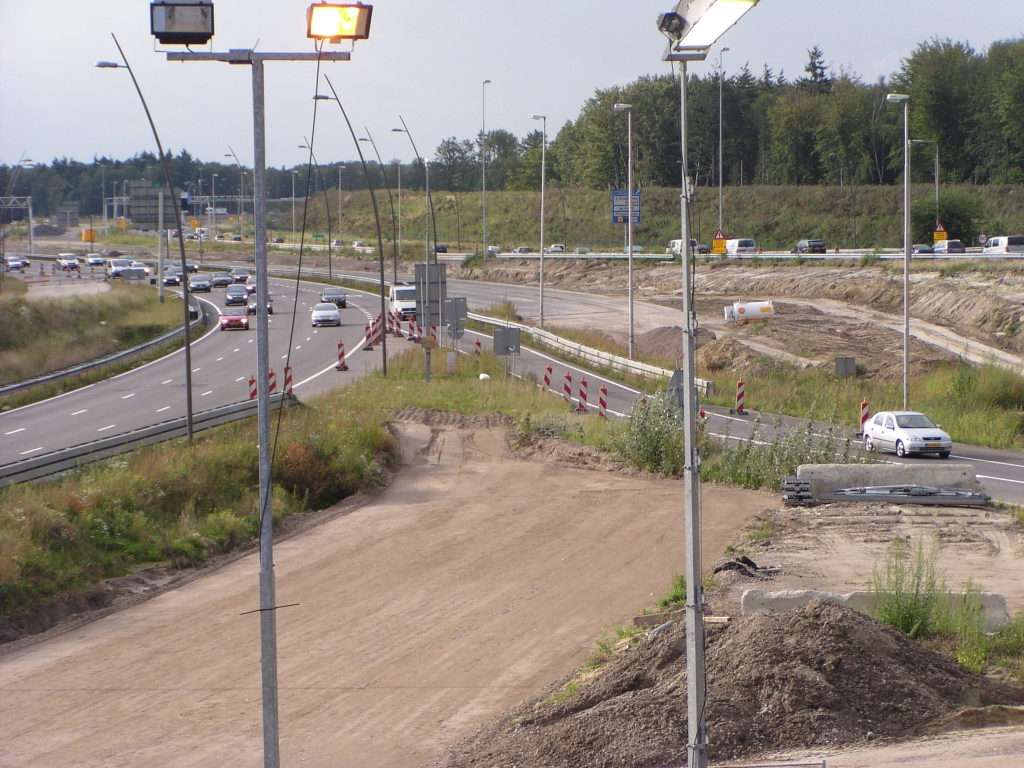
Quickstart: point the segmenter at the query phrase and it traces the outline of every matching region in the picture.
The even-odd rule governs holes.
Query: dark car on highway
[[[246,309],[246,313],[255,315],[257,312],[257,298],[255,294],[247,296]],[[267,306],[268,314],[274,314],[273,305],[273,299],[268,297]]]
[[[798,242],[795,247],[790,252],[794,254],[826,254],[826,246],[823,240],[819,239],[806,239]]]
[[[205,274],[196,274],[188,278],[188,290],[193,293],[200,292],[211,292],[211,282]]]
[[[936,242],[933,246],[933,253],[938,254],[947,254],[956,253],[961,254],[966,253],[966,248],[961,240],[953,239]]]
[[[231,284],[227,286],[225,293],[225,306],[237,305],[246,305],[249,295],[244,285]]]
[[[242,283],[244,284],[250,275],[250,271],[246,268],[242,267],[231,269],[231,273],[232,278],[235,283]]]
[[[214,287],[222,287],[231,285],[234,281],[232,275],[227,272],[214,272],[211,281]]]
[[[435,253],[441,253],[448,254],[448,248],[447,244],[443,243],[435,243]]]
[[[339,308],[347,308],[347,297],[343,289],[335,287],[325,287],[321,294],[321,302],[334,304]]]

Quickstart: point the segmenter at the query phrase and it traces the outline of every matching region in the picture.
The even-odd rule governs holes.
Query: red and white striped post
[[[743,379],[741,379],[737,382],[736,395],[736,401],[735,412],[740,415],[745,415],[744,405],[745,397],[745,385]]]
[[[588,384],[584,375],[580,380],[579,384],[578,399],[579,401],[577,410],[582,413],[586,413],[588,409],[587,401],[588,397]]]
[[[275,393],[277,384],[276,379],[276,374],[274,370],[270,369],[268,376],[269,384],[269,393]]]
[[[418,340],[422,340],[424,337],[424,330],[422,326],[418,322],[416,327],[417,331],[416,335]]]
[[[292,370],[291,366],[285,366],[284,371],[284,394],[292,394]]]
[[[250,399],[256,399],[258,394],[257,383],[256,378],[251,376],[249,380],[249,393]]]
[[[865,425],[870,417],[869,408],[869,404],[867,400],[863,400],[861,404],[860,423],[860,430],[857,434],[857,437],[862,437],[865,431]]]
[[[598,406],[598,417],[602,419],[607,419],[607,403],[608,391],[606,386],[602,385],[599,391]]]
[[[373,351],[374,338],[373,337],[373,330],[370,323],[366,323],[364,331],[364,336],[366,340],[366,343],[364,347],[364,351]]]
[[[548,364],[545,369],[543,380],[543,392],[546,392],[550,389],[552,376],[553,374],[553,369],[552,365]]]
[[[408,320],[408,325],[407,340],[415,342],[419,339],[417,339],[415,322],[412,320]]]
[[[379,314],[374,321],[372,326],[373,332],[373,341],[376,343],[383,343],[383,316]]]
[[[346,360],[344,341],[339,341],[337,346],[338,352],[338,362],[336,368],[337,371],[345,371],[349,370]]]
[[[482,353],[482,345],[481,341],[478,337],[474,343],[474,355],[479,357]]]
[[[570,372],[565,373],[563,388],[563,397],[566,403],[572,404],[572,376]]]

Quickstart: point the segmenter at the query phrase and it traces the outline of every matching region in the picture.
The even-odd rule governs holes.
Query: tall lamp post
[[[424,174],[426,195],[426,201],[427,201],[425,218],[427,222],[426,247],[427,252],[426,257],[426,262],[430,261],[429,255],[431,250],[429,246],[430,234],[430,224],[432,221],[434,228],[434,240],[436,244],[436,219],[433,215],[432,202],[429,185],[429,173],[428,164],[424,157],[419,154],[412,136],[400,114],[400,120],[402,123],[403,128],[393,128],[392,132],[399,133],[403,133],[407,135],[414,151],[415,160],[422,164]],[[435,254],[435,264],[436,262],[436,252]]]
[[[486,121],[486,86],[492,82],[486,78],[482,83],[482,119],[481,142],[482,189],[482,223],[483,257],[486,260],[488,253],[487,222],[486,211],[486,187],[487,144]]]
[[[314,179],[320,179],[324,186],[325,204],[325,213],[327,220],[327,233],[328,277],[329,281],[333,279],[332,264],[332,232],[330,220],[330,209],[329,200],[327,194],[327,182],[322,177],[321,169],[310,144],[308,140],[306,144],[298,145],[298,148],[309,150],[316,172]],[[314,96],[314,100],[320,97]],[[340,183],[340,171],[339,173],[339,185]],[[314,202],[316,198],[314,194]]]
[[[632,126],[632,104],[617,103],[612,107],[616,111],[625,111],[627,115],[627,182],[628,212],[626,224],[627,238],[628,288],[628,355],[631,360],[634,356],[634,300],[633,288],[634,284],[633,273],[633,222],[634,218],[633,191]]]
[[[292,242],[294,245],[296,236],[295,201],[295,181],[299,171],[293,169],[292,174]]]
[[[912,246],[910,228],[910,155],[909,120],[909,95],[895,93],[891,93],[886,96],[887,103],[903,103],[904,138],[903,142],[904,164],[903,174],[904,178],[904,220],[903,224],[904,254],[904,331],[903,376],[903,409],[907,410],[909,406],[909,370],[910,354],[909,349],[910,327],[909,304],[909,275]]]
[[[719,118],[718,177],[719,196],[718,217],[718,228],[721,232],[723,225],[723,171],[724,167],[723,152],[723,82],[724,78],[723,55],[731,49],[727,47],[722,47],[719,53],[718,77],[719,83]]]
[[[243,227],[243,223],[244,212],[243,208],[244,192],[244,183],[245,173],[233,149],[229,145],[229,152],[224,155],[226,157],[232,157],[236,163],[240,174],[240,182],[238,204],[239,235],[241,238],[244,234]]]
[[[540,224],[540,252],[539,291],[539,308],[540,328],[544,328],[544,269],[545,247],[545,208],[546,186],[546,115],[533,114],[532,120],[542,120],[542,152],[541,177]]]
[[[398,261],[397,242],[397,228],[394,202],[390,185],[381,157],[374,141],[368,129],[364,127],[367,136],[357,139],[361,142],[366,142],[370,143],[374,150],[388,193],[392,219],[393,272],[393,281],[397,283],[397,265]]]
[[[280,764],[278,709],[276,620],[276,593],[274,573],[271,492],[271,432],[270,428],[268,286],[266,221],[266,135],[264,69],[266,61],[303,61],[310,62],[349,61],[350,52],[323,52],[322,47],[327,41],[368,39],[372,6],[339,6],[324,3],[310,6],[307,12],[307,36],[318,43],[318,51],[306,53],[272,53],[241,49],[220,52],[212,51],[166,53],[167,61],[214,61],[235,65],[248,65],[251,70],[254,141],[254,218],[257,312],[257,365],[260,510],[260,571],[259,578],[264,768],[278,768]],[[162,45],[205,45],[213,37],[213,7],[211,2],[184,6],[190,12],[169,16],[167,4],[153,2],[151,6],[151,29]]]
[[[689,178],[687,141],[687,62],[705,60],[709,50],[723,34],[756,4],[759,0],[698,0],[681,0],[672,11],[659,15],[657,28],[670,39],[663,60],[680,64],[680,132],[683,187],[681,213],[684,331],[684,390],[682,394],[685,438],[684,475],[684,521],[687,555],[685,571],[687,587],[686,612],[687,701],[687,765],[691,768],[707,768],[707,733],[705,715],[706,691],[705,687],[703,593],[701,585],[699,455],[697,444],[697,402],[694,371],[697,324],[694,305],[689,219],[690,198],[693,190]]]
[[[935,150],[934,157],[934,184],[935,212],[936,226],[939,221],[939,149],[937,141],[925,140],[911,140],[910,145],[923,145],[932,144]]]

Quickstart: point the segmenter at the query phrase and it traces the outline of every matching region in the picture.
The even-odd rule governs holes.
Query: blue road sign
[[[612,216],[612,224],[626,224],[630,213],[630,201],[629,196],[626,190],[612,190],[611,194]],[[641,190],[633,190],[632,201],[633,225],[641,224]]]

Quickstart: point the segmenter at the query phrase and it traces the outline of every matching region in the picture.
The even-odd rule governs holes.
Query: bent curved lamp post
[[[699,456],[697,444],[697,401],[694,372],[695,360],[695,340],[697,325],[694,304],[689,221],[691,187],[688,168],[686,79],[688,61],[704,61],[709,50],[725,32],[757,4],[758,0],[681,0],[672,11],[658,15],[657,27],[670,41],[662,59],[680,64],[680,129],[683,188],[680,205],[683,271],[684,351],[683,363],[685,388],[683,398],[685,441],[684,472],[684,517],[686,560],[685,571],[687,587],[686,610],[687,702],[687,765],[691,768],[707,768],[707,731],[705,715],[706,691],[704,641],[703,591],[701,586]]]
[[[350,60],[351,52],[259,52],[249,49],[234,49],[224,52],[167,52],[166,60],[184,62],[213,61],[250,67],[252,80],[254,148],[254,229],[257,294],[257,371],[260,532],[259,612],[260,618],[264,768],[280,768],[278,708],[276,617],[276,593],[273,566],[273,538],[271,496],[271,443],[269,381],[269,320],[267,308],[268,286],[266,221],[266,171],[264,62],[271,61],[337,62]],[[164,44],[192,44],[209,42],[213,34],[213,3],[206,0],[191,2],[155,2],[151,4],[152,33]],[[331,5],[325,3],[311,6],[307,12],[307,36],[323,43],[367,38],[372,5]],[[185,41],[176,34],[197,36]],[[176,26],[190,20],[183,32]],[[328,8],[347,9],[329,12]]]

